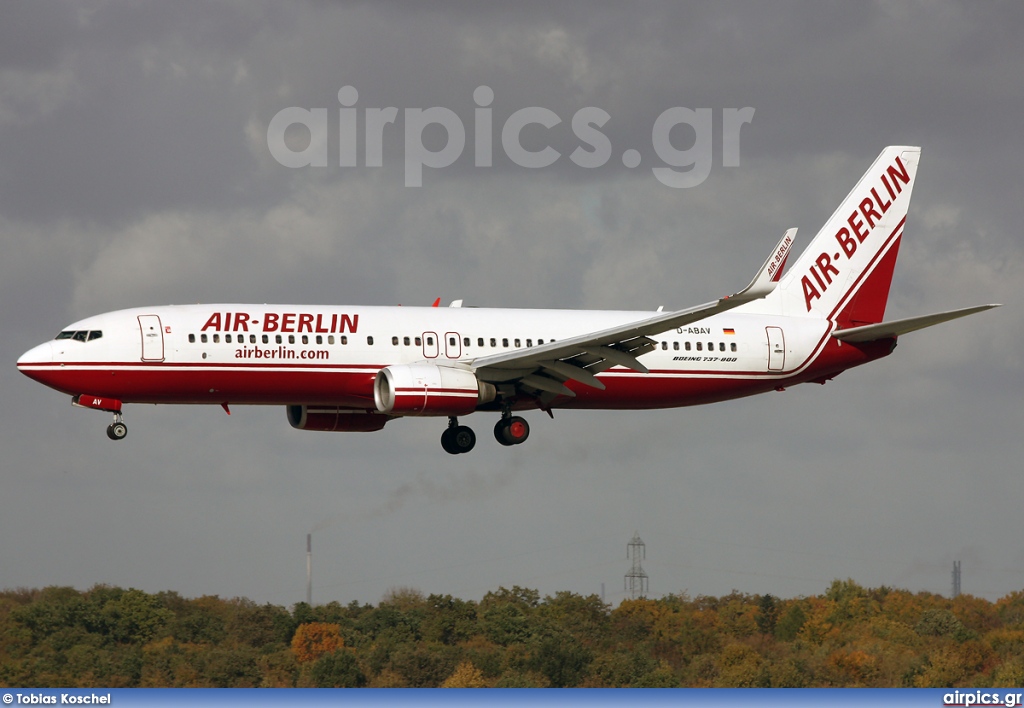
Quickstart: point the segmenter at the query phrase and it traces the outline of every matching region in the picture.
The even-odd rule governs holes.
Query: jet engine
[[[357,410],[327,406],[305,405],[290,405],[286,408],[288,421],[292,427],[303,430],[345,432],[370,432],[380,430],[390,420],[390,416],[363,410]]]
[[[478,405],[493,401],[496,396],[495,387],[489,383],[479,381],[474,373],[466,370],[430,364],[412,364],[387,367],[378,372],[374,384],[374,398],[379,413],[397,416],[455,416],[468,414],[474,411]]]

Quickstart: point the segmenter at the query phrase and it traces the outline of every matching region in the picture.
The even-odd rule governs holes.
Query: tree
[[[481,671],[469,661],[461,661],[455,670],[441,685],[442,688],[486,688],[487,684]]]
[[[306,663],[315,661],[324,655],[344,647],[344,642],[340,633],[340,627],[336,624],[316,622],[301,624],[297,629],[291,643],[291,647],[299,663]]]
[[[774,634],[777,621],[778,609],[777,599],[770,594],[764,594],[760,599],[758,603],[758,614],[756,617],[756,623],[759,631],[763,634],[770,635]]]
[[[366,676],[360,668],[357,660],[352,650],[340,649],[323,655],[313,663],[310,672],[310,678],[314,686],[320,688],[359,688],[366,685]]]

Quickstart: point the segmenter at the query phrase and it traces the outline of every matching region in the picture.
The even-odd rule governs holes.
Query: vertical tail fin
[[[892,146],[884,150],[843,201],[782,280],[778,291],[784,314],[816,316],[833,320],[845,328],[880,322],[883,317],[897,255],[905,223],[920,156],[920,147]]]

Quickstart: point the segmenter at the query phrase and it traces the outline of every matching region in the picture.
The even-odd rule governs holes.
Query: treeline
[[[291,608],[212,596],[188,599],[173,592],[152,593],[99,585],[83,592],[69,587],[0,591],[0,685],[11,687],[261,687],[328,686],[413,687],[619,687],[729,686],[1016,687],[1024,686],[1024,592],[1016,592],[993,603],[966,595],[954,599],[887,588],[866,589],[851,581],[836,581],[820,596],[790,599],[734,592],[722,597],[676,595],[625,601],[613,608],[596,597],[564,592],[542,598],[537,591],[518,587],[490,592],[477,602],[403,588],[390,591],[378,605],[298,604]]]

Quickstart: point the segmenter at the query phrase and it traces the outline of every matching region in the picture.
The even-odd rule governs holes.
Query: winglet
[[[760,269],[757,275],[745,289],[722,300],[738,301],[744,302],[760,299],[771,293],[776,287],[794,240],[797,229],[793,228],[786,231],[782,238]]]

